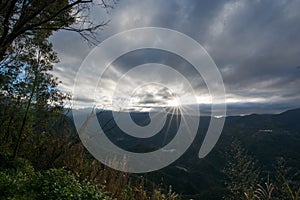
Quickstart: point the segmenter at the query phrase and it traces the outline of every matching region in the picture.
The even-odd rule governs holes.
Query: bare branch
[[[92,0],[66,0],[62,2],[61,0],[50,0],[43,3],[35,0],[23,1],[11,0],[4,3],[0,2],[0,7],[1,11],[0,16],[0,24],[4,28],[0,29],[0,61],[4,58],[8,48],[12,45],[13,41],[25,34],[29,35],[33,35],[37,33],[36,31],[48,30],[51,35],[51,31],[64,30],[76,32],[80,34],[84,39],[93,44],[97,43],[96,31],[107,25],[108,21],[97,23],[88,20],[88,15],[82,14],[85,12],[89,12],[90,6],[94,4]],[[101,0],[100,6],[105,9],[112,8],[116,1],[112,0],[113,4],[109,4],[107,0]],[[82,26],[75,27],[78,23],[82,23]],[[64,5],[61,3],[67,3]]]

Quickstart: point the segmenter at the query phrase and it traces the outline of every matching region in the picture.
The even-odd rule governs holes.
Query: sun
[[[179,99],[176,97],[175,98],[168,101],[167,104],[169,107],[180,107],[181,104]]]

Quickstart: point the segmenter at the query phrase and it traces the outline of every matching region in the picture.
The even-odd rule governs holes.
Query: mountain
[[[224,174],[222,173],[225,163],[224,153],[234,139],[238,139],[250,154],[256,157],[265,171],[273,172],[276,159],[282,157],[293,167],[300,168],[300,109],[294,109],[278,114],[254,114],[243,116],[232,116],[226,117],[225,124],[221,136],[213,150],[203,159],[198,159],[198,153],[210,121],[210,117],[201,117],[197,135],[189,149],[183,154],[181,158],[165,168],[151,173],[143,174],[147,179],[163,185],[172,185],[176,192],[180,193],[186,198],[201,198],[208,194],[215,196],[217,200],[224,191]],[[130,136],[125,133],[117,127],[110,111],[96,113],[101,126],[105,126],[107,129],[106,135],[113,143],[126,150],[140,153],[153,151],[162,147],[170,142],[174,137],[178,128],[177,122],[182,120],[180,115],[175,117],[171,114],[167,115],[166,123],[159,133],[149,138],[143,139]],[[136,123],[142,126],[146,125],[150,122],[148,113],[130,113],[132,119]]]

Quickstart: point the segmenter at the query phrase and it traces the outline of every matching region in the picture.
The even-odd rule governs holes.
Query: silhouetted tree
[[[88,19],[90,7],[95,5],[92,0],[50,0],[46,1],[26,0],[4,0],[0,2],[0,61],[1,61],[14,50],[13,45],[16,40],[21,40],[38,34],[41,37],[48,38],[52,33],[52,31],[63,30],[73,31],[78,33],[83,37],[91,42],[96,39],[95,35],[95,31],[106,24],[108,22],[94,22]],[[102,0],[97,4],[105,8],[112,6],[105,1],[105,0]]]

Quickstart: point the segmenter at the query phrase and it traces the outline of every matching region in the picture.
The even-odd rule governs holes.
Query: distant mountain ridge
[[[220,139],[210,154],[203,159],[198,159],[198,153],[210,121],[210,117],[206,116],[201,117],[197,135],[192,144],[182,157],[167,167],[158,171],[145,174],[144,176],[158,184],[162,182],[166,185],[172,185],[177,192],[187,196],[188,198],[192,198],[206,192],[222,190],[224,174],[221,171],[225,164],[224,153],[234,138],[238,139],[248,151],[250,154],[254,155],[265,168],[264,169],[272,174],[273,166],[277,158],[282,157],[286,159],[292,166],[300,168],[300,108],[296,109],[288,110],[278,114],[253,114],[242,116],[230,116],[226,117],[225,124]],[[171,116],[168,116],[167,125],[170,125],[170,130],[166,133],[164,128],[157,136],[147,139],[138,139],[127,136],[116,127],[110,111],[104,111],[96,113],[100,124],[105,124],[110,120],[108,124],[112,129],[109,128],[107,135],[113,143],[127,150],[142,153],[156,150],[171,141],[176,133],[176,124],[170,120]],[[147,113],[131,113],[130,115],[137,124],[141,125],[149,123],[149,117]]]

